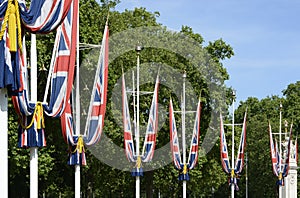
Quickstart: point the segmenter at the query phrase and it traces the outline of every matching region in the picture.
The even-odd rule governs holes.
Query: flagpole
[[[137,112],[136,127],[136,152],[137,158],[141,157],[140,156],[139,147],[140,142],[139,141],[140,137],[139,130],[139,93],[139,75],[140,57],[140,53],[142,49],[142,47],[140,46],[136,46],[137,58],[137,95],[136,93],[137,99],[137,107],[136,114]],[[140,176],[136,176],[136,198],[139,198],[140,196]]]
[[[279,150],[280,148],[279,155],[280,155],[279,162],[279,170],[280,168],[279,173],[281,176],[282,172],[282,166],[281,162],[282,156],[282,150],[281,146],[282,142],[281,135],[282,135],[281,131],[282,131],[281,125],[282,119],[282,105],[280,102],[280,116],[279,131]],[[282,185],[279,185],[279,198],[282,198]]]
[[[235,127],[234,120],[234,106],[235,98],[236,94],[234,90],[233,90],[232,94],[233,98],[232,107],[233,108],[232,111],[233,109],[232,114],[232,161],[231,168],[234,169],[234,125]],[[234,191],[235,189],[234,182],[232,182],[231,187],[231,198],[234,198]],[[232,179],[234,179],[233,177]]]
[[[183,88],[182,105],[182,143],[183,159],[183,165],[186,166],[186,147],[185,130],[185,84],[186,76],[186,72],[184,72],[183,77]],[[187,181],[185,180],[183,180],[183,198],[186,198],[186,187]]]
[[[79,13],[76,20],[77,24],[77,28],[76,47],[76,94],[76,115],[75,134],[79,139],[79,135],[80,137],[80,101],[79,78]],[[75,164],[75,198],[80,198],[80,164]],[[78,2],[78,10],[79,8],[79,0]],[[78,138],[78,142],[79,140]]]
[[[0,187],[1,196],[6,197],[8,197],[8,115],[7,111],[8,107],[7,89],[5,88],[1,88],[0,91],[0,120],[1,118],[0,125],[1,130],[0,137],[0,158],[1,164],[0,162],[0,167],[2,178],[1,184]]]
[[[30,98],[32,102],[36,103],[37,101],[37,61],[36,40],[36,36],[35,34],[31,34],[31,55],[30,59],[31,65],[30,63],[31,69],[31,80],[30,84],[31,92]],[[38,196],[38,147],[31,147],[30,150],[30,198],[37,198]]]

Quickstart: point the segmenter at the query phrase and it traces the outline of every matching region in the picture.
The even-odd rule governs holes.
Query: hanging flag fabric
[[[286,177],[288,175],[289,169],[290,152],[291,145],[292,131],[292,127],[293,125],[291,124],[289,136],[287,141],[286,139],[286,148],[285,148],[286,150],[285,155],[283,157],[282,172],[282,177]]]
[[[221,114],[220,115],[220,145],[221,159],[223,171],[228,174],[232,173],[231,172],[230,164],[229,161],[228,150],[227,146],[225,133],[224,129],[223,118]]]
[[[84,146],[91,146],[97,143],[100,139],[102,131],[103,131],[106,106],[107,87],[108,69],[108,39],[109,35],[108,30],[108,26],[106,26],[104,31],[97,68],[90,105],[85,129],[84,136],[80,136],[76,135],[74,125],[72,108],[72,102],[67,102],[65,110],[61,117],[61,124],[63,136],[65,141],[69,146],[69,158],[68,165],[86,165],[86,161],[85,152]]]
[[[246,111],[244,116],[244,120],[243,122],[241,135],[239,147],[238,154],[238,156],[237,156],[234,170],[235,174],[240,175],[242,172],[244,165],[244,158],[246,142],[246,121],[247,111]]]
[[[272,169],[275,176],[278,177],[279,173],[279,159],[280,161],[277,149],[277,143],[275,146],[272,136],[272,131],[270,123],[269,124],[269,136],[270,146],[270,150],[272,165]]]
[[[23,27],[34,33],[47,33],[56,29],[63,21],[69,10],[72,0],[32,0],[30,4],[30,10],[27,9],[25,0],[0,0],[0,57],[5,57],[0,59],[0,70],[3,71],[0,75],[0,88],[8,88],[8,93],[12,95],[23,91],[22,83],[20,77],[21,73],[20,71],[22,59],[20,55],[22,51],[22,29]]]
[[[66,16],[73,0],[31,0],[29,9],[27,9],[25,0],[19,0],[20,12],[23,24],[24,24],[25,28],[31,32],[38,33],[45,33],[50,32],[54,30],[59,26]]]
[[[7,88],[8,90],[9,95],[14,95],[23,90],[23,88],[21,80],[22,68],[20,67],[24,66],[24,60],[21,54],[19,49],[15,52],[11,52],[10,49],[10,45],[8,32],[8,28],[5,28],[3,33],[3,37],[0,41],[0,71],[1,69],[0,76],[0,89],[3,88]],[[1,23],[1,15],[0,18],[0,29],[2,28]]]
[[[21,84],[23,84],[24,90],[16,96],[12,96],[13,103],[21,121],[19,132],[19,147],[26,147],[45,146],[45,139],[43,127],[39,129],[36,123],[43,122],[43,117],[38,117],[33,114],[36,110],[36,108],[42,109],[42,112],[51,117],[60,117],[62,114],[69,99],[71,93],[74,76],[75,61],[76,51],[77,23],[73,23],[78,15],[78,6],[76,2],[78,0],[75,0],[65,20],[58,29],[54,49],[54,53],[51,68],[54,69],[49,71],[52,72],[51,81],[51,95],[49,104],[43,103],[41,107],[37,106],[38,103],[31,103],[28,99],[28,88],[26,76],[26,66],[22,66]],[[31,123],[33,119],[35,120],[33,125]],[[41,118],[41,121],[36,119]],[[23,139],[27,137],[27,140]]]
[[[158,127],[158,95],[159,83],[159,79],[158,75],[157,75],[155,87],[151,105],[150,109],[148,122],[146,132],[143,149],[142,154],[142,161],[145,162],[150,162],[152,159],[154,154],[156,143],[156,138]]]
[[[277,180],[276,184],[282,186],[284,185],[284,176],[285,178],[288,174],[289,168],[290,152],[291,148],[292,130],[292,125],[291,125],[288,139],[286,139],[285,144],[286,144],[285,149],[285,153],[281,158],[280,153],[278,147],[277,140],[275,144],[275,146],[272,136],[272,132],[270,122],[269,124],[270,148],[272,164],[272,169],[275,176],[278,177],[278,182]]]
[[[132,128],[130,119],[130,115],[127,98],[126,92],[126,88],[124,74],[122,74],[122,112],[123,120],[124,138],[124,143],[125,151],[127,159],[131,162],[136,162],[136,157],[135,150],[132,133]]]
[[[175,120],[173,106],[172,101],[170,98],[169,113],[170,137],[170,141],[172,156],[173,162],[176,169],[180,171],[181,170],[183,169],[183,164],[181,158],[180,149],[179,145],[178,134],[176,126],[176,122]]]
[[[193,169],[196,165],[198,158],[198,151],[200,135],[200,120],[201,108],[201,104],[200,100],[199,100],[197,108],[196,115],[193,132],[193,136],[192,137],[190,149],[188,161],[188,168],[189,170]]]
[[[107,77],[108,79],[108,59],[109,47],[108,42],[109,34],[108,27],[106,24],[103,36],[98,64],[92,93],[91,100],[89,108],[88,116],[85,129],[85,134],[84,143],[88,146],[95,144],[99,141],[103,130],[106,107],[107,87],[108,82]]]

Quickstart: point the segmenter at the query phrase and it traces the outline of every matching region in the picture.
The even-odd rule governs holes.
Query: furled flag
[[[151,105],[150,109],[148,122],[146,132],[143,149],[142,154],[142,162],[150,162],[152,159],[154,154],[156,143],[156,139],[158,127],[158,99],[159,79],[159,75],[157,75],[155,87]]]
[[[234,170],[235,174],[240,175],[242,172],[244,165],[244,158],[246,143],[246,123],[247,111],[246,111],[244,116],[244,120],[243,122],[241,135],[239,147],[238,154],[237,156]]]
[[[12,98],[14,106],[20,118],[19,137],[19,147],[41,147],[46,145],[44,130],[44,113],[51,117],[60,117],[64,111],[70,97],[74,76],[75,60],[76,52],[77,24],[75,19],[78,17],[78,0],[74,0],[66,18],[62,24],[58,27],[55,41],[54,52],[50,66],[51,82],[50,99],[49,103],[46,103],[47,93],[45,95],[44,102],[33,103],[29,101],[27,80],[26,65],[22,66],[22,70],[21,81],[24,86],[24,90],[20,93]]]
[[[279,157],[277,149],[277,142],[275,145],[272,137],[272,131],[270,123],[269,124],[269,136],[270,146],[270,150],[272,165],[272,169],[275,176],[278,177],[279,173],[279,160],[278,156]]]
[[[231,170],[229,161],[228,150],[227,146],[225,133],[224,129],[223,118],[221,114],[220,115],[220,147],[221,157],[222,167],[225,173],[230,174]]]
[[[24,65],[21,54],[23,50],[22,41],[24,33],[23,28],[33,33],[47,33],[56,30],[57,28],[64,20],[69,11],[72,1],[73,0],[31,0],[29,9],[27,9],[25,0],[0,0],[0,58],[0,70],[2,71],[0,74],[0,88],[8,88],[9,95],[14,95],[23,91],[23,86],[21,77],[22,73],[21,68]]]
[[[185,180],[189,180],[190,178],[188,172],[193,169],[196,165],[198,158],[199,139],[200,137],[200,120],[201,108],[201,104],[200,100],[199,100],[196,113],[193,131],[189,153],[187,164],[184,164],[181,159],[178,137],[173,107],[172,100],[170,100],[169,112],[170,132],[170,139],[172,155],[174,166],[180,171],[179,178],[180,181]]]
[[[201,104],[200,100],[199,100],[197,108],[196,115],[193,132],[193,136],[192,137],[190,149],[188,161],[188,167],[186,167],[190,170],[193,169],[196,165],[198,158],[198,151],[200,135],[200,120],[201,108]]]
[[[108,41],[109,35],[108,28],[107,24],[106,24],[103,36],[99,59],[98,58],[97,70],[95,76],[94,84],[87,118],[85,127],[84,136],[79,136],[77,131],[75,134],[75,130],[73,122],[71,103],[67,103],[67,107],[64,113],[61,118],[61,123],[63,136],[70,149],[68,165],[86,165],[85,155],[85,151],[84,146],[91,146],[100,141],[101,135],[103,131],[106,106],[108,70]]]
[[[180,149],[179,144],[178,135],[174,113],[172,101],[170,98],[169,110],[169,114],[170,134],[170,141],[172,156],[173,162],[176,169],[180,171],[181,169],[182,171],[183,166],[181,158]]]
[[[133,140],[132,132],[132,128],[130,119],[130,115],[127,98],[126,91],[126,87],[125,83],[124,74],[122,74],[122,109],[123,119],[124,137],[124,143],[125,151],[127,159],[131,162],[135,162],[137,158],[136,157],[134,145]]]
[[[223,119],[221,113],[220,116],[220,120],[221,124],[220,129],[220,147],[221,157],[222,167],[225,173],[229,174],[229,184],[232,185],[232,183],[235,187],[236,192],[237,191],[239,190],[238,186],[239,176],[241,173],[243,169],[244,163],[244,158],[246,142],[246,120],[247,112],[246,110],[244,117],[240,141],[237,158],[236,159],[235,166],[233,167],[230,166],[228,152],[228,148],[226,143],[226,139],[224,129]]]

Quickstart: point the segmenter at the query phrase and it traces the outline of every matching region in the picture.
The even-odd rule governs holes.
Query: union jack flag
[[[228,150],[227,146],[225,133],[224,128],[223,119],[221,113],[220,115],[220,145],[221,157],[222,167],[224,172],[228,174],[230,174],[231,170],[229,160],[228,154]]]
[[[277,145],[277,141],[275,145],[274,146],[274,142],[272,136],[272,131],[270,123],[269,124],[269,135],[270,147],[270,151],[272,164],[272,168],[274,175],[278,177],[280,169],[279,171],[279,155]]]
[[[136,160],[136,158],[134,146],[132,134],[132,130],[130,118],[130,114],[128,104],[126,92],[126,88],[125,83],[124,74],[122,74],[122,106],[123,112],[122,110],[123,118],[124,136],[124,143],[125,151],[127,159],[131,162],[135,162]]]
[[[72,2],[72,0],[32,0],[29,9],[27,9],[25,0],[18,0],[21,22],[25,26],[21,26],[32,32],[35,33],[47,33],[55,30],[61,24],[68,13]],[[0,75],[0,88],[7,87],[10,94],[16,94],[23,91],[22,81],[21,76],[22,58],[20,54],[21,52],[19,48],[21,46],[17,46],[17,53],[9,53],[9,37],[6,29],[1,39],[0,37],[0,57],[5,57],[0,59],[0,70],[3,71]],[[0,27],[1,29],[4,21],[4,16],[8,9],[8,0],[0,0]]]
[[[170,137],[171,141],[170,141],[172,156],[173,161],[174,165],[177,170],[181,170],[183,167],[183,163],[182,165],[180,150],[178,137],[177,133],[176,122],[175,120],[173,106],[171,98],[170,100],[169,111],[169,115],[170,133]]]
[[[158,97],[159,79],[157,75],[153,98],[152,99],[152,103],[150,109],[149,117],[148,122],[144,144],[142,154],[142,160],[143,162],[147,162],[151,161],[153,157],[156,144],[156,137],[158,126]]]
[[[73,0],[31,0],[30,8],[27,9],[25,0],[19,0],[20,12],[21,17],[24,25],[26,29],[27,29],[31,32],[38,33],[45,33],[50,32],[54,30],[59,26],[66,16],[70,8],[71,4]],[[4,0],[4,2],[6,1],[8,0]]]
[[[50,72],[52,72],[51,85],[51,93],[49,105],[44,105],[45,112],[48,116],[55,117],[60,117],[64,110],[65,106],[69,99],[71,94],[74,76],[75,67],[77,35],[77,23],[76,23],[78,16],[78,0],[74,0],[70,9],[67,16],[62,24],[57,30],[56,45],[54,50],[55,52],[52,59],[53,66],[50,66]]]
[[[98,65],[96,73],[96,78],[95,78],[93,90],[91,98],[91,102],[89,107],[88,118],[85,130],[86,138],[84,138],[84,141],[87,146],[93,145],[99,141],[103,130],[105,113],[106,109],[106,103],[108,76],[108,57],[109,49],[108,40],[109,36],[108,27],[106,24],[103,36],[100,54],[98,62]]]
[[[2,40],[0,37],[0,71],[1,69],[0,76],[0,88],[8,88],[8,90],[9,94],[13,94],[13,95],[17,94],[23,90],[22,75],[22,68],[24,65],[24,60],[19,50],[16,52],[11,53],[10,51],[9,40],[9,36],[7,32],[8,28],[6,28],[4,32],[4,35]],[[1,20],[0,18],[0,30],[1,28]]]
[[[285,177],[288,175],[289,168],[290,152],[292,133],[292,127],[293,125],[291,124],[289,137],[286,143],[287,143],[286,152],[284,157],[283,160],[284,163],[282,164],[283,168],[282,169],[282,176]]]
[[[243,122],[241,135],[240,142],[239,146],[238,155],[236,159],[235,168],[234,172],[239,175],[242,172],[244,164],[244,158],[246,142],[246,119],[247,111],[246,111],[244,116],[244,120]]]
[[[190,149],[188,163],[188,168],[189,170],[193,169],[196,165],[198,158],[198,149],[199,145],[200,131],[200,120],[201,108],[201,104],[200,100],[199,100],[197,108],[196,116],[194,126]]]

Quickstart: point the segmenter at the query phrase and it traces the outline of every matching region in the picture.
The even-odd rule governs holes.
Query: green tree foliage
[[[242,122],[244,112],[247,107],[248,111],[247,122],[247,146],[246,150],[248,154],[249,161],[248,168],[248,175],[249,181],[248,186],[249,192],[249,196],[258,197],[275,197],[277,194],[276,180],[278,179],[273,175],[271,163],[268,128],[269,121],[273,129],[271,130],[275,133],[279,131],[279,121],[280,103],[283,103],[282,114],[282,132],[285,131],[284,121],[294,124],[293,131],[293,139],[295,139],[298,133],[299,128],[299,112],[298,103],[300,99],[299,91],[300,86],[299,81],[288,85],[286,89],[283,92],[284,97],[281,98],[277,96],[268,97],[261,100],[251,97],[244,102],[241,103],[236,111],[237,122]],[[244,197],[245,193],[245,180],[243,179],[240,182],[241,192],[237,193]],[[277,141],[279,138],[277,135]],[[242,178],[245,178],[244,174]],[[298,186],[299,188],[299,181]]]
[[[108,10],[113,8],[119,1],[103,1],[85,0],[80,2],[80,43],[100,44],[103,31],[109,12],[109,26],[111,35],[133,28],[146,27],[152,27],[153,31],[148,35],[137,35],[137,38],[151,37],[160,34],[165,36],[160,38],[158,43],[154,40],[150,40],[151,44],[167,43],[170,49],[176,49],[180,45],[181,49],[180,53],[170,52],[163,46],[155,48],[145,48],[141,53],[141,64],[149,64],[149,69],[142,73],[141,77],[151,76],[155,78],[157,70],[150,67],[156,63],[169,65],[180,71],[186,71],[188,79],[198,97],[203,101],[201,119],[201,142],[208,129],[212,111],[215,107],[220,106],[225,109],[230,100],[230,89],[224,85],[224,81],[230,78],[221,61],[234,55],[232,48],[221,39],[209,43],[208,46],[204,47],[204,40],[200,34],[194,33],[191,27],[183,26],[181,32],[173,32],[157,22],[158,12],[151,13],[144,8],[137,8],[133,10],[126,10],[122,13]],[[49,197],[72,197],[74,188],[74,168],[66,165],[68,149],[62,138],[59,119],[46,118],[46,129],[47,147],[39,149],[39,195]],[[84,197],[105,197],[133,197],[135,192],[135,180],[128,171],[117,170],[100,161],[87,150],[87,166],[82,168],[82,178],[81,187]],[[190,172],[191,180],[188,184],[188,193],[197,197],[206,197],[214,193],[221,193],[227,190],[227,176],[222,172],[219,151],[219,143],[217,143],[207,155],[204,150],[200,150],[199,162],[196,168]],[[124,47],[132,47],[130,50],[111,61],[109,66],[108,99],[104,131],[105,135],[111,139],[114,144],[123,147],[123,129],[117,122],[114,117],[118,114],[115,110],[111,100],[114,96],[113,89],[119,82],[123,67],[125,71],[129,70],[137,64],[134,47],[139,41],[124,40]],[[17,149],[17,119],[10,106],[9,133],[10,193],[12,197],[28,197],[29,191],[29,149]],[[147,193],[147,197],[154,197],[159,193],[165,197],[176,197],[182,193],[182,183],[177,180],[178,173],[171,163],[161,168],[147,172],[142,179],[141,186],[142,193]],[[46,73],[43,68],[49,68],[54,38],[54,33],[37,36],[39,79],[38,92],[39,100],[42,100],[46,79]],[[159,94],[159,104],[168,110],[169,100],[172,95],[174,103],[174,108],[179,109],[180,99],[176,97],[170,88],[161,84]],[[157,149],[169,143],[169,132],[168,115],[161,115],[166,119],[159,132],[157,142]],[[141,97],[141,123],[146,124],[149,114],[148,109],[151,102],[151,97]],[[183,81],[169,76],[159,80],[179,85]],[[112,148],[112,143],[100,141],[99,145],[106,144],[95,148],[101,151]],[[174,41],[179,41],[183,36],[191,38],[193,42],[185,45]],[[151,91],[155,88],[153,82],[142,85],[141,89]],[[80,60],[86,59],[90,51],[80,51]],[[117,150],[111,149],[110,155],[105,157],[114,159],[114,155]],[[201,70],[200,64],[208,65],[207,70]],[[201,51],[192,51],[191,45],[198,47]],[[222,95],[217,87],[224,91],[226,95]],[[287,92],[288,97],[292,97],[291,93]],[[180,123],[180,116],[178,116],[178,123]],[[145,46],[150,43],[141,43]],[[171,157],[170,152],[167,157]]]

